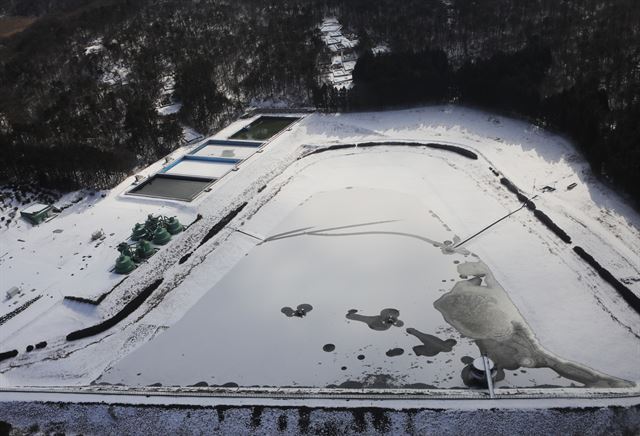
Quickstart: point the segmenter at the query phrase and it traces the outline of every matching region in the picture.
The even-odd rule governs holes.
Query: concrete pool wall
[[[169,199],[181,201],[191,201],[195,198],[204,190],[235,168],[242,162],[254,154],[264,143],[253,141],[241,141],[215,140],[211,139],[206,141],[185,155],[166,166],[139,185],[127,192],[128,195],[134,195]]]

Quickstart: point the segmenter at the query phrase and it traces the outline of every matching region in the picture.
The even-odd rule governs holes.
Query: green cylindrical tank
[[[126,255],[121,255],[116,259],[115,266],[115,272],[119,274],[127,274],[134,270],[136,266],[130,257]]]
[[[183,230],[183,226],[182,225],[176,217],[172,217],[167,220],[166,225],[167,231],[172,235],[178,234],[179,233]]]
[[[143,238],[146,234],[146,230],[144,224],[138,223],[136,223],[134,227],[133,227],[131,239],[135,241],[137,241]]]
[[[171,237],[170,233],[163,227],[159,226],[160,227],[157,227],[154,233],[153,241],[152,242],[157,245],[164,245],[170,241]]]
[[[143,239],[138,242],[136,250],[136,253],[139,258],[146,259],[150,257],[154,254],[154,251],[149,241]]]

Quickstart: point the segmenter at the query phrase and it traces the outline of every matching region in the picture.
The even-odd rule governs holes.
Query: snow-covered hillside
[[[38,294],[42,297],[1,326],[0,352],[17,348],[19,356],[0,362],[1,387],[36,386],[86,386],[95,381],[143,386],[159,383],[165,385],[222,384],[323,387],[354,381],[365,387],[380,387],[374,376],[390,376],[396,381],[388,386],[459,387],[460,359],[478,354],[477,343],[487,339],[471,335],[433,301],[462,289],[470,277],[479,277],[483,289],[504,289],[504,298],[494,313],[516,321],[533,334],[526,356],[545,356],[546,366],[522,360],[520,370],[508,371],[503,387],[529,387],[539,385],[614,387],[640,381],[640,316],[571,249],[575,244],[585,248],[618,279],[640,296],[640,216],[619,196],[595,179],[571,144],[532,125],[465,108],[442,106],[400,111],[307,116],[274,139],[190,203],[124,196],[134,177],[92,202],[67,209],[64,214],[33,229],[25,224],[0,232],[0,245],[8,254],[0,260],[0,274],[4,288],[19,285],[26,291],[19,305]],[[132,226],[152,212],[178,216],[185,225],[201,218],[115,287],[122,277],[109,272],[116,256],[115,245],[129,235]],[[444,250],[521,207],[519,200],[500,183],[500,177],[506,177],[573,238],[567,245],[534,218],[530,211],[523,208],[447,255]],[[93,325],[114,314],[159,277],[164,280],[139,309],[106,332],[76,341],[64,339],[71,331]],[[365,236],[313,238],[313,231],[366,223],[365,227],[336,232],[407,233],[429,240],[431,245]],[[402,323],[377,333],[346,313],[351,309],[371,317],[386,308],[399,309]],[[444,342],[433,359],[409,353],[419,343],[415,330],[430,333]],[[448,151],[419,146],[392,145],[394,141],[448,143],[479,154],[476,161]],[[390,145],[367,148],[349,148],[304,156],[325,146],[382,140]],[[63,300],[64,295],[92,298],[114,288],[97,307]],[[304,319],[286,318],[284,305],[294,309],[303,302],[314,306]],[[238,121],[214,136],[225,139],[252,119]],[[89,240],[95,229],[104,229],[106,239],[97,246]],[[587,372],[593,384],[569,377],[578,367]],[[47,340],[47,347],[25,354],[25,346]],[[487,268],[478,274],[467,264],[479,261]],[[384,356],[385,351],[400,348],[405,352],[399,357]],[[223,217],[232,218],[225,227],[211,231]],[[160,161],[142,172],[148,175],[163,167]],[[298,233],[300,237],[274,241],[274,236]],[[1,315],[15,308],[3,301]],[[558,371],[565,371],[565,379],[556,381]],[[395,288],[388,299],[383,289]]]

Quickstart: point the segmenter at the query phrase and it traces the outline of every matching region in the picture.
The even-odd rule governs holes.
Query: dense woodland
[[[0,0],[0,15],[38,18],[29,27],[0,41],[0,179],[38,182],[42,185],[63,188],[112,186],[135,168],[154,160],[180,144],[182,125],[207,133],[217,129],[254,101],[284,101],[291,105],[314,105],[323,110],[362,110],[449,102],[481,107],[526,119],[571,137],[587,156],[595,173],[620,187],[640,203],[640,1],[631,0],[193,0]],[[318,23],[329,14],[338,17],[347,30],[357,34],[360,42],[353,89],[338,91],[323,84],[321,67],[330,57],[319,38]],[[183,104],[177,115],[161,116],[156,110],[169,76],[175,79],[173,99]],[[392,51],[374,56],[370,48],[385,42]],[[102,49],[85,53],[86,47],[100,43]]]

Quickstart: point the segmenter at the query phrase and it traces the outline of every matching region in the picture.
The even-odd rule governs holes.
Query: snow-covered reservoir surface
[[[0,364],[1,386],[82,386],[97,383],[149,386],[224,385],[282,387],[465,388],[461,375],[470,358],[477,357],[481,348],[505,371],[496,387],[572,386],[598,388],[628,388],[640,381],[640,316],[571,249],[580,244],[636,294],[640,293],[640,218],[622,199],[591,177],[587,165],[568,142],[528,124],[457,107],[434,107],[394,112],[308,116],[278,136],[191,203],[122,197],[132,180],[127,180],[90,208],[73,211],[35,228],[11,229],[0,234],[3,253],[0,270],[5,288],[18,284],[47,295],[1,326],[0,351],[17,349],[21,354]],[[114,245],[148,213],[160,212],[191,222],[199,212],[204,216],[115,288],[97,307],[62,300],[59,295],[95,294],[122,277],[107,272],[114,259]],[[469,241],[453,247],[521,206],[490,168],[511,180],[574,239],[571,245],[564,243],[524,208]],[[68,342],[65,335],[111,316],[149,284],[162,276],[162,285],[131,315],[103,334]],[[397,145],[341,149],[304,156],[318,147],[361,141],[417,141],[459,145],[480,154],[477,161],[445,150]],[[108,251],[83,242],[96,227],[115,235]],[[71,277],[72,264],[56,260],[60,256],[76,259],[75,251],[98,266]],[[199,246],[214,224],[245,201],[247,205],[219,232]],[[215,136],[224,138],[252,120],[241,120]],[[45,349],[24,353],[25,346],[46,339]],[[2,302],[2,315],[14,308]],[[544,186],[556,187],[554,192],[542,192]]]

